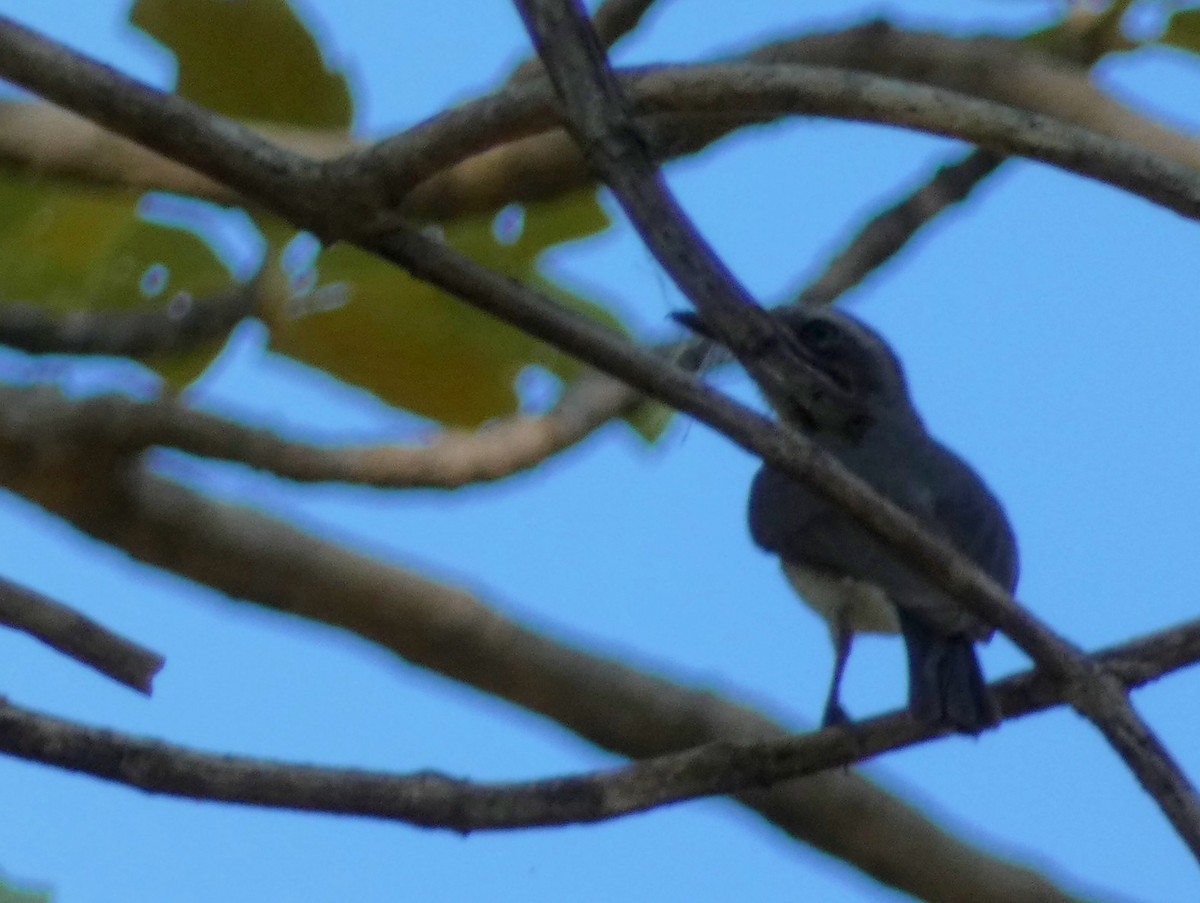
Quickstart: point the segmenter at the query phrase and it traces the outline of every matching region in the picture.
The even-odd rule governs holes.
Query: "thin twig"
[[[154,676],[161,670],[165,661],[162,656],[109,630],[86,616],[56,601],[0,578],[0,625],[24,632],[69,657],[135,690],[150,695]]]
[[[182,351],[225,338],[241,320],[255,313],[257,292],[254,284],[236,287],[217,296],[201,299],[182,293],[163,306],[135,311],[102,311],[80,310],[59,316],[35,304],[11,303],[0,305],[0,344],[31,353],[143,356]]]
[[[301,765],[226,755],[213,755],[56,718],[0,702],[0,752],[156,793],[192,799],[380,818],[463,832],[593,823],[701,797],[734,793],[845,766],[939,737],[905,712],[895,712],[855,724],[854,729],[836,728],[776,740],[722,741],[608,770],[546,780],[500,784],[479,784],[430,771],[407,775]],[[1124,690],[1158,678],[1172,670],[1200,659],[1200,621],[1195,621],[1099,654],[1095,660],[1115,675],[1129,672],[1137,677],[1123,684]],[[1006,720],[1049,708],[1062,702],[1058,683],[1031,671],[1000,681],[993,689]],[[1157,661],[1160,649],[1172,651],[1171,667]]]
[[[700,236],[665,186],[641,137],[617,79],[613,75],[578,0],[514,0],[563,103],[569,124],[589,162],[616,196],[651,251],[761,385],[761,349],[753,347],[754,331],[735,329],[738,318],[747,318],[748,296]],[[1048,674],[1065,682],[1071,705],[1099,729],[1168,818],[1195,856],[1200,860],[1200,798],[1182,770],[1130,704],[1124,687],[1111,675],[1002,592],[964,559],[952,563],[965,579],[987,591],[958,595],[972,613],[1001,629]],[[807,482],[867,523],[866,513],[833,493],[824,480]],[[767,374],[784,386],[799,377],[787,373],[793,357],[778,357],[779,372]],[[940,585],[951,587],[944,571]]]
[[[828,306],[900,251],[923,227],[946,210],[964,200],[1005,161],[1005,156],[977,148],[956,163],[943,165],[919,188],[903,200],[878,213],[828,262],[821,275],[800,291],[794,303],[799,306]],[[1122,41],[1119,23],[1128,6],[1127,0],[1087,20],[1067,18],[1063,37],[1068,39],[1048,70],[1060,76],[1064,71],[1063,62],[1068,61],[1083,69],[1090,68]],[[862,36],[865,41],[877,43],[881,34],[893,45],[899,33],[883,23],[866,29],[846,33]],[[751,54],[751,58],[777,58],[780,45]],[[1012,80],[1010,75],[1001,91],[1012,92]],[[878,67],[881,54],[868,59]],[[1048,96],[1059,99],[1060,94],[1051,90]],[[1005,93],[988,99],[1010,98]],[[1019,61],[1024,54],[1017,52],[1012,55]],[[1047,96],[1043,87],[1036,96]]]
[[[890,259],[924,226],[947,209],[965,199],[978,184],[994,172],[1007,158],[990,151],[976,149],[955,163],[942,166],[924,185],[904,199],[873,217],[838,254],[829,261],[822,273],[799,293],[794,303],[801,306],[821,306],[830,304]]]

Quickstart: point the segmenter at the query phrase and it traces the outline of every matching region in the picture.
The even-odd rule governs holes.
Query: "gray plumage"
[[[991,631],[832,503],[766,465],[754,477],[749,500],[749,525],[756,544],[780,556],[784,573],[804,600],[827,619],[836,649],[835,669],[825,710],[825,724],[847,720],[838,700],[841,676],[855,632],[903,633],[909,658],[909,706],[915,717],[928,724],[974,734],[996,722],[997,714],[975,655],[973,642],[990,638]],[[871,423],[855,438],[829,433],[813,422],[792,422],[865,482],[956,548],[1011,593],[1018,573],[1016,542],[1002,506],[967,464],[929,435],[911,401],[901,365],[886,343],[874,332],[850,316],[830,311],[804,311],[794,308],[778,314],[806,359],[865,404]],[[794,402],[767,398],[782,416],[795,409]],[[788,419],[807,419],[800,410]]]

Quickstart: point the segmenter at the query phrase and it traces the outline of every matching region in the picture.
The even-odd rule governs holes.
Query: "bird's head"
[[[897,418],[912,419],[917,417],[910,398],[902,365],[887,343],[873,330],[849,315],[829,309],[805,309],[789,306],[773,310],[772,314],[783,328],[794,350],[804,361],[823,374],[866,412],[872,421]],[[763,391],[771,405],[783,419],[807,429],[813,428],[812,419],[796,406],[796,398],[776,387],[764,386]],[[686,313],[675,317],[690,329],[715,341],[721,341],[697,315]]]

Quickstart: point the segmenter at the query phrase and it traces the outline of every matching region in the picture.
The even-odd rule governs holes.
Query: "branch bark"
[[[940,167],[932,177],[916,191],[873,217],[840,252],[829,261],[821,274],[798,293],[794,304],[801,306],[829,305],[898,253],[917,232],[939,215],[968,196],[978,184],[989,176],[1005,161],[1005,157],[986,150],[974,150],[957,162]]]

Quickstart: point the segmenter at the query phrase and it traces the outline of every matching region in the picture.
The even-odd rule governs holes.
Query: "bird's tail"
[[[946,635],[938,632],[914,615],[900,609],[899,621],[907,649],[909,668],[909,708],[916,720],[934,727],[953,729],[962,733],[977,734],[999,722],[999,714],[980,668],[972,640],[964,634]]]

